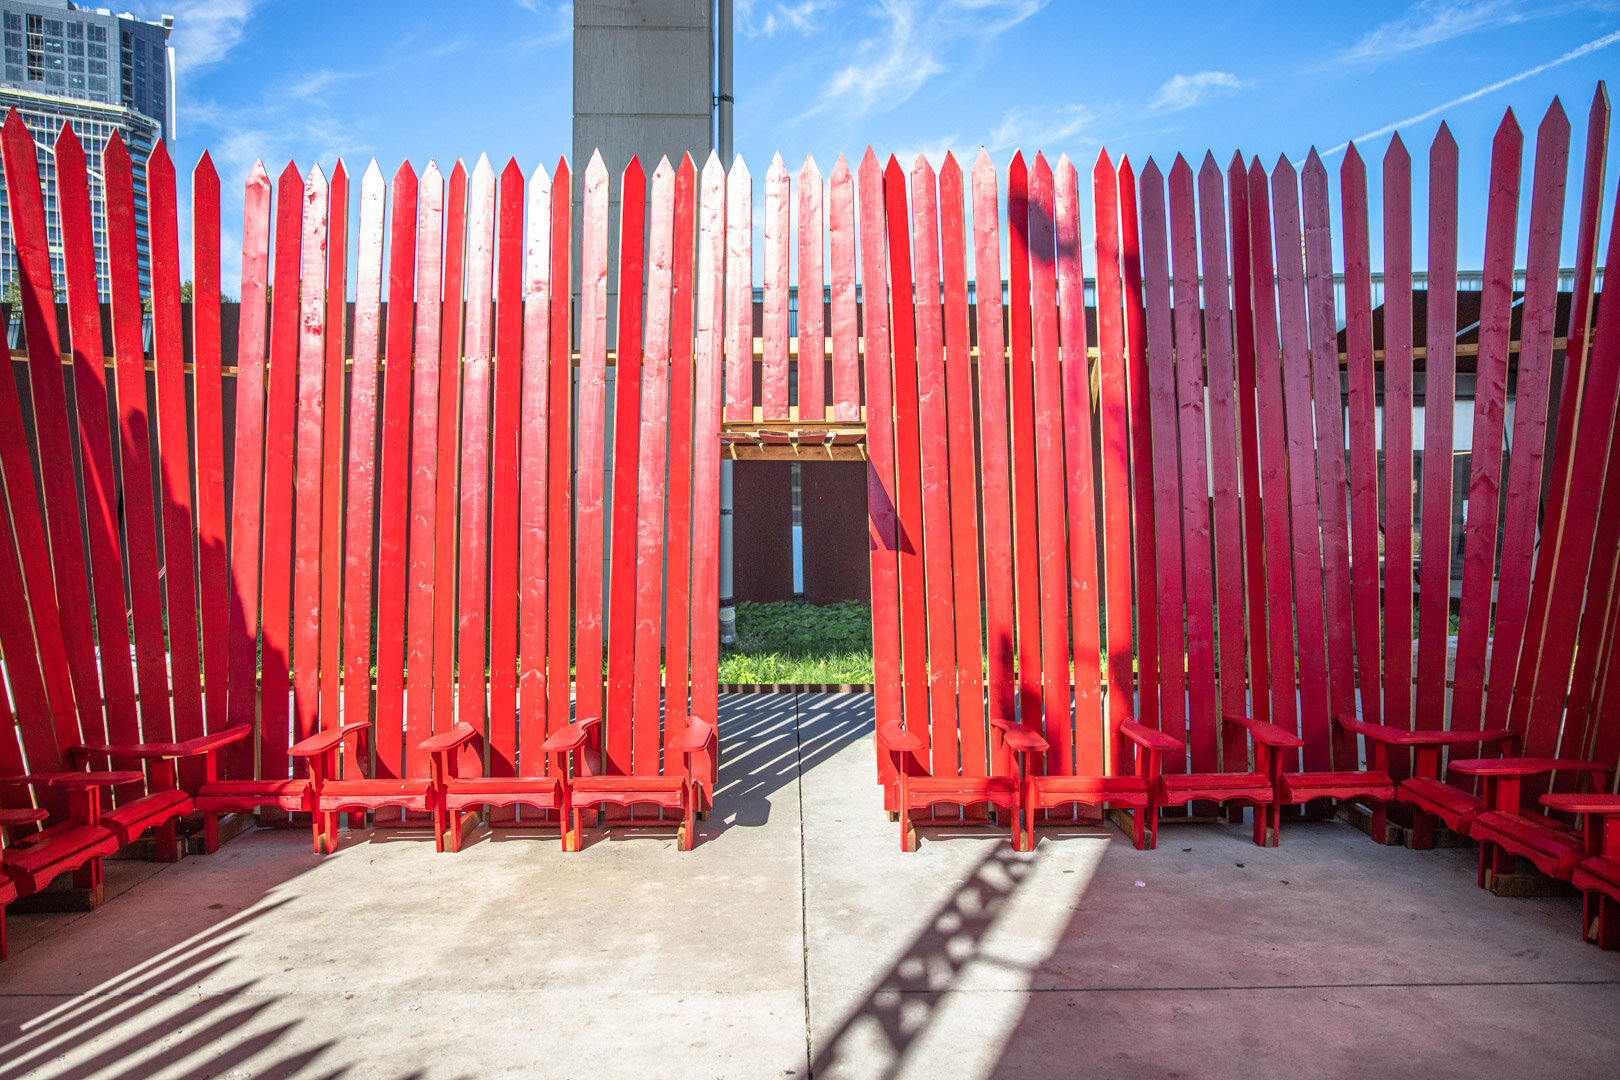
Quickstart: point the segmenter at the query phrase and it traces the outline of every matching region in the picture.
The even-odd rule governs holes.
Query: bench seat
[[[1513,813],[1492,809],[1481,814],[1473,822],[1471,835],[1483,844],[1496,844],[1511,854],[1527,858],[1542,872],[1563,881],[1569,881],[1584,852],[1584,838],[1573,829],[1542,815]]]

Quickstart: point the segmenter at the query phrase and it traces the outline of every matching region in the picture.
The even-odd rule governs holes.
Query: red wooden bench
[[[1620,826],[1613,822],[1620,814],[1620,795],[1608,794],[1584,795],[1561,792],[1542,795],[1540,802],[1558,813],[1584,816],[1583,855],[1570,876],[1571,883],[1583,892],[1583,937],[1605,949],[1620,949]]]
[[[45,819],[48,813],[43,809],[31,807],[19,809],[0,809],[0,960],[5,959],[7,952],[5,918],[5,907],[18,896],[17,890],[8,872],[4,871],[6,841],[5,830],[17,830]]]

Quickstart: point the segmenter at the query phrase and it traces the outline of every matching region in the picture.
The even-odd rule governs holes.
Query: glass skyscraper
[[[86,8],[64,0],[0,0],[4,63],[0,67],[0,113],[16,108],[34,136],[45,190],[44,204],[55,282],[62,286],[61,223],[55,180],[54,143],[64,123],[71,122],[86,155],[90,178],[99,287],[103,301],[109,294],[102,159],[104,145],[116,129],[127,144],[134,164],[134,187],[142,296],[150,291],[145,160],[158,139],[174,138],[174,55],[168,43],[172,17],[150,22],[100,8]],[[0,289],[8,289],[17,266],[4,190],[0,186]]]

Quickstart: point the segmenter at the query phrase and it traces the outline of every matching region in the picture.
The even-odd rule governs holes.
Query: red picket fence
[[[838,161],[825,184],[812,160],[793,183],[779,158],[764,179],[764,312],[757,342],[753,318],[753,183],[744,163],[660,164],[651,184],[633,161],[621,183],[620,250],[610,252],[605,169],[585,169],[583,235],[570,236],[571,170],[399,168],[389,186],[371,166],[354,201],[346,167],[247,179],[237,369],[221,366],[219,186],[206,154],[193,173],[194,305],[181,315],[174,170],[162,145],[148,163],[153,272],[152,357],[143,356],[129,156],[115,139],[106,152],[112,357],[103,356],[83,158],[70,129],[57,142],[71,353],[60,353],[31,139],[14,116],[4,133],[27,335],[26,401],[0,379],[0,456],[12,526],[0,532],[0,636],[16,722],[0,731],[0,799],[17,806],[37,797],[3,778],[61,768],[75,743],[175,741],[247,724],[254,734],[225,756],[224,779],[245,784],[294,776],[289,747],[345,719],[369,725],[352,763],[377,781],[427,778],[426,738],[468,722],[486,741],[482,767],[495,777],[556,770],[539,745],[572,721],[595,721],[593,776],[669,776],[678,716],[714,717],[718,458],[866,461],[878,725],[907,733],[901,768],[937,781],[959,806],[1022,752],[1037,775],[1122,781],[1053,787],[1047,810],[1124,798],[1139,755],[1188,798],[1221,799],[1251,773],[1249,715],[1300,741],[1276,753],[1284,772],[1365,773],[1350,716],[1418,729],[1511,727],[1528,754],[1620,758],[1615,552],[1620,546],[1620,476],[1609,471],[1620,366],[1620,311],[1593,329],[1608,102],[1599,89],[1585,150],[1574,299],[1562,325],[1556,279],[1570,128],[1556,102],[1538,131],[1525,258],[1515,251],[1521,137],[1510,113],[1495,142],[1478,334],[1457,332],[1457,149],[1444,127],[1431,150],[1427,293],[1411,291],[1410,161],[1398,138],[1383,162],[1384,307],[1373,306],[1365,166],[1353,146],[1339,171],[1346,327],[1335,312],[1329,177],[1323,161],[1143,166],[1101,155],[1090,173],[1096,265],[1083,266],[1083,185],[1073,163],[1015,157],[1003,181],[985,155],[972,166]],[[1414,544],[1414,404],[1421,370],[1425,447],[1450,447],[1458,361],[1473,358],[1476,384],[1466,523],[1454,538],[1451,455],[1423,455],[1420,541]],[[1461,539],[1465,567],[1451,680],[1450,550]],[[1550,463],[1541,456],[1558,350],[1566,357]],[[578,342],[569,337],[573,244],[581,256]],[[1046,743],[1006,747],[1005,725],[1020,721]],[[796,336],[787,317],[795,249],[801,304]],[[609,312],[605,277],[616,258],[621,303]],[[359,280],[350,325],[344,283],[352,256]],[[893,809],[897,758],[879,756]],[[1505,418],[1509,371],[1517,378],[1511,441]],[[696,771],[712,786],[716,762],[705,750]]]

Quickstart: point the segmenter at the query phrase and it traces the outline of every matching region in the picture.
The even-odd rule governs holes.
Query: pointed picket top
[[[1340,171],[1342,185],[1344,177],[1352,175],[1363,175],[1365,171],[1365,165],[1353,140],[1352,141],[1347,144]]]
[[[1031,175],[1034,180],[1035,184],[1044,184],[1046,188],[1051,188],[1053,175],[1052,170],[1043,153],[1037,152]]]
[[[734,182],[746,182],[751,181],[751,175],[740,153],[735,156],[728,173],[729,181]]]
[[[1390,144],[1386,151],[1382,164],[1383,173],[1387,177],[1397,171],[1409,169],[1411,160],[1409,152],[1399,134],[1397,133],[1392,136]]]
[[[788,179],[788,173],[780,153],[779,151],[773,157],[767,173],[767,181],[778,179],[784,180]]]
[[[972,170],[973,181],[975,185],[990,183],[994,183],[997,179],[996,169],[986,149],[981,146]]]
[[[296,185],[302,188],[303,182],[303,177],[295,162],[290,160],[278,176],[277,181],[278,187]],[[111,140],[109,140],[109,148],[111,148]]]
[[[450,182],[454,184],[458,182],[465,184],[467,180],[468,174],[463,160],[458,157],[452,170],[449,175]]]
[[[1226,170],[1229,181],[1233,182],[1246,172],[1243,156],[1241,150],[1234,150],[1233,154],[1228,163]]]
[[[417,175],[409,160],[405,159],[401,162],[392,178],[391,182],[397,190],[402,183],[414,186],[417,180]]]
[[[892,153],[883,167],[884,183],[896,185],[898,190],[902,191],[906,190],[906,174]]]
[[[245,191],[251,191],[256,187],[268,192],[271,186],[271,181],[262,159],[256,159],[244,185]]]
[[[638,155],[633,154],[621,174],[621,193],[631,189],[632,184],[639,185],[644,189],[646,175]]]
[[[1192,171],[1189,163],[1183,154],[1177,153],[1170,172],[1170,184],[1182,183],[1191,184],[1192,180]]]
[[[218,174],[209,152],[205,149],[199,158],[192,172],[194,188],[199,180],[205,180],[213,183],[217,188],[218,180]]]
[[[1054,174],[1060,174],[1065,171],[1072,172],[1077,174],[1077,170],[1066,152],[1060,154],[1059,158],[1054,167]]]
[[[1319,177],[1325,191],[1327,184],[1325,166],[1313,145],[1308,154],[1304,165],[1301,171],[1302,175],[1308,180]]]
[[[1016,149],[1008,167],[1009,179],[1016,174],[1027,175],[1027,165],[1021,149]]]
[[[1251,159],[1248,170],[1248,177],[1251,191],[1255,190],[1257,185],[1260,193],[1266,194],[1268,175],[1258,155],[1254,155]],[[1250,210],[1251,220],[1259,213],[1259,207],[1251,206]]]
[[[1162,186],[1164,177],[1155,159],[1151,155],[1140,172],[1140,183],[1145,189],[1157,186]]]
[[[549,187],[551,180],[551,174],[547,169],[543,162],[538,162],[528,177],[528,182],[532,189],[537,184],[544,184]]]
[[[15,126],[19,125],[23,126],[26,132],[26,126],[23,122],[17,109],[13,106],[8,108],[6,118],[2,127],[0,125],[0,132],[9,132],[15,129]]]
[[[691,155],[690,151],[683,153],[681,160],[675,165],[677,176],[684,173],[688,173],[695,178],[697,172],[694,160]]]
[[[1605,80],[1600,80],[1595,90],[1588,117],[1588,131],[1607,130],[1609,121],[1611,107]]]
[[[524,179],[522,171],[514,156],[509,158],[508,162],[503,168],[500,175],[500,183],[503,187],[509,184],[523,185]]]
[[[1286,153],[1278,155],[1278,159],[1271,173],[1271,179],[1274,187],[1286,182],[1297,185],[1298,175],[1292,162]]]
[[[953,152],[947,150],[939,172],[942,183],[947,180],[961,185],[962,170]]]
[[[384,182],[381,170],[374,156],[362,176],[361,189],[364,194],[370,196],[373,192],[380,193]]]
[[[1114,165],[1108,152],[1105,147],[1100,149],[1092,170],[1093,185],[1105,182],[1112,182],[1115,175]]]
[[[1503,117],[1493,138],[1493,156],[1498,152],[1515,145],[1522,145],[1523,134],[1513,109],[1509,107],[1505,112]]]
[[[1555,96],[1545,113],[1537,131],[1538,142],[1543,138],[1551,138],[1560,136],[1567,139],[1570,126],[1567,116],[1559,98]]]
[[[149,178],[155,173],[159,178],[168,177],[171,183],[174,175],[173,162],[165,146],[164,141],[160,139],[154,145],[149,155],[146,166]]]
[[[931,164],[923,154],[919,153],[913,163],[911,171],[912,180],[914,184],[921,181],[931,185],[935,182],[936,174]]]
[[[707,189],[724,179],[725,171],[717,152],[711,149],[710,153],[707,157],[702,171],[703,187]]]
[[[1222,173],[1212,152],[1207,150],[1198,172],[1199,184],[1220,184]]]
[[[306,182],[306,199],[311,202],[324,195],[328,185],[327,178],[318,161],[311,169]]]
[[[59,156],[64,153],[82,155],[83,151],[81,143],[70,121],[64,122],[53,145],[53,152]]]
[[[442,187],[443,181],[443,175],[435,159],[431,159],[421,175],[420,182],[422,187],[427,188],[437,185]]]
[[[1431,168],[1435,165],[1444,161],[1455,161],[1458,154],[1458,147],[1448,123],[1443,121],[1440,126],[1432,143],[1430,153]]]
[[[574,174],[570,163],[565,155],[559,155],[558,162],[551,175],[551,182],[554,193],[559,190],[566,192],[571,191],[572,178]]]
[[[667,155],[663,155],[654,170],[652,179],[655,185],[667,181],[673,177],[675,171]]]
[[[810,184],[819,184],[822,180],[822,175],[812,153],[807,155],[801,167],[799,175],[799,181],[801,188]]]

